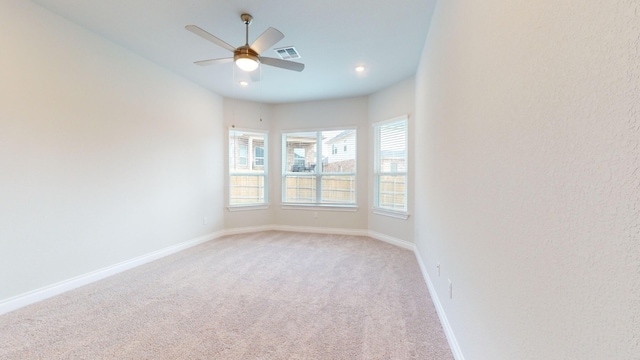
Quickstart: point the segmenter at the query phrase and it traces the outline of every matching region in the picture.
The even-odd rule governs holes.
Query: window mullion
[[[255,164],[256,158],[254,150],[262,144],[263,149],[268,147],[268,132],[259,130],[246,130],[230,128],[228,137],[229,141],[229,164],[227,172],[228,176],[228,203],[230,207],[242,207],[267,204],[268,198],[268,157],[267,153],[263,150],[262,165]]]
[[[407,201],[408,179],[407,171],[408,161],[408,118],[404,116],[383,122],[374,124],[374,206],[383,209],[387,209],[398,210],[406,212],[407,208]]]
[[[316,147],[316,166],[315,170],[316,184],[316,203],[322,203],[322,188],[321,184],[322,178],[322,162],[321,164],[322,156],[322,132],[318,131],[316,135],[317,136]]]
[[[356,204],[354,187],[356,160],[355,155],[356,129],[336,129],[332,130],[306,131],[283,133],[282,140],[282,173],[283,177],[282,188],[283,203],[295,203],[307,205],[341,205],[352,206]],[[332,145],[336,150],[332,153]],[[311,156],[312,151],[316,152]]]
[[[380,163],[380,136],[381,132],[380,130],[380,126],[375,126],[374,137],[374,198],[374,206],[379,207],[380,205]]]

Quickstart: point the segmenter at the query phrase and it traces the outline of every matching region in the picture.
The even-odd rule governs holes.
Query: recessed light
[[[248,82],[246,81],[240,81],[239,84],[244,87],[248,86]]]
[[[363,72],[365,70],[364,66],[357,66],[355,69],[355,71],[359,72]]]

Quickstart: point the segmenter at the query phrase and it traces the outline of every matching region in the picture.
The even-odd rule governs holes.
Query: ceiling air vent
[[[275,49],[274,49],[281,59],[286,60],[297,59],[301,57],[300,55],[295,48],[296,47],[289,46],[291,47],[286,47]]]

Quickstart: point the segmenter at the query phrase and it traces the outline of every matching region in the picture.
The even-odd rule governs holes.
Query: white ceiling
[[[270,103],[279,103],[367,95],[414,75],[426,36],[435,0],[325,0],[319,1],[301,0],[111,0],[32,0],[36,3],[127,48],[136,53],[225,97]],[[193,61],[230,56],[230,52],[185,30],[185,25],[194,24],[236,47],[244,44],[245,28],[239,15],[246,12],[255,18],[249,29],[249,44],[268,27],[275,27],[286,36],[273,47],[295,46],[303,58],[296,60],[307,65],[303,72],[297,72],[261,65],[261,82],[242,87],[237,83],[242,75],[231,63],[203,67],[195,65]],[[357,73],[353,70],[358,64],[367,67],[363,73]],[[272,48],[261,55],[278,58]]]

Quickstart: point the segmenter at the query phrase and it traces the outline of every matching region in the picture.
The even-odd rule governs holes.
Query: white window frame
[[[255,149],[256,147],[252,148],[247,145],[247,153],[246,164],[239,164],[251,168],[255,166],[263,166],[262,172],[257,172],[250,169],[246,171],[232,171],[231,164],[227,164],[227,179],[228,183],[227,188],[228,192],[227,207],[229,211],[264,209],[268,208],[269,195],[268,156],[268,131],[264,130],[229,127],[227,134],[227,141],[229,142],[228,151],[231,152],[234,148],[231,143],[231,137],[233,132],[244,132],[250,134],[254,134],[263,136],[263,158],[263,165],[259,165],[255,163]],[[243,203],[232,203],[232,176],[248,176],[263,177],[264,191],[263,201],[259,202]],[[231,161],[231,154],[227,153],[227,161]],[[237,160],[240,160],[239,155]]]
[[[409,169],[409,128],[409,115],[400,116],[373,124],[374,144],[373,189],[373,196],[374,202],[372,212],[376,214],[402,219],[408,219],[409,215],[408,210],[408,201],[409,179],[408,175]],[[404,135],[405,143],[404,151],[405,171],[384,171],[380,169],[381,155],[380,143],[382,126],[398,122],[405,122],[405,131]],[[403,209],[396,209],[380,206],[380,180],[381,176],[404,176],[405,180],[404,203]]]
[[[265,148],[264,146],[260,147],[261,146],[257,146],[253,148],[254,155],[253,162],[254,167],[255,166],[264,166],[265,164]],[[262,149],[262,156],[259,156],[257,155],[257,151],[258,149]],[[262,164],[258,164],[258,160],[261,160]]]
[[[248,160],[249,156],[248,151],[249,153],[248,145],[238,145],[238,153],[239,153],[238,157],[239,165],[248,166]],[[244,156],[242,156],[243,151],[244,152]]]
[[[310,129],[286,131],[282,133],[282,207],[286,209],[305,208],[314,207],[327,209],[332,207],[336,210],[355,211],[357,208],[357,172],[358,162],[357,155],[358,133],[357,127],[339,127],[341,128],[317,129]],[[322,172],[322,132],[331,131],[346,131],[352,129],[355,133],[354,156],[355,164],[353,172]],[[287,165],[287,135],[298,133],[313,133],[316,132],[316,155],[315,162],[316,166],[312,172],[293,172]],[[355,185],[354,188],[354,203],[322,203],[322,178],[325,176],[353,176]],[[287,202],[286,195],[286,180],[287,176],[315,176],[316,180],[316,191],[315,202],[302,203],[300,202]],[[335,155],[333,152],[334,147],[333,145],[329,151],[331,155]],[[339,149],[338,144],[334,148]]]

